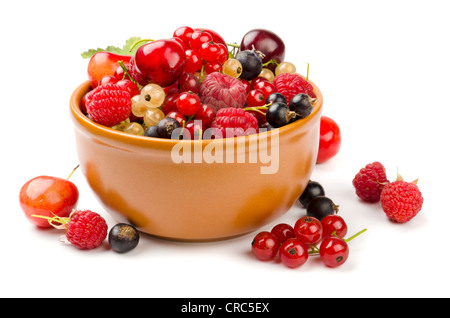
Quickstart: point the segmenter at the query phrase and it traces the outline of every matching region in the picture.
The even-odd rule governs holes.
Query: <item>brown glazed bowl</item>
[[[277,219],[290,209],[306,187],[315,165],[318,149],[320,130],[320,119],[323,101],[321,92],[313,83],[317,100],[311,115],[281,128],[248,136],[213,140],[182,140],[160,139],[128,134],[97,124],[85,116],[80,109],[81,98],[91,87],[87,80],[75,90],[70,101],[71,116],[74,122],[76,144],[80,167],[94,193],[108,212],[120,222],[129,222],[145,233],[167,239],[183,241],[212,241],[225,239],[249,233]]]

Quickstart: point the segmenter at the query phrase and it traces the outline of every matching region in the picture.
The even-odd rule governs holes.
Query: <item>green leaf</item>
[[[133,45],[133,44],[142,39],[139,37],[132,37],[127,40],[122,48],[114,46],[109,46],[105,48],[89,49],[89,50],[82,53],[81,54],[82,58],[87,59],[91,58],[93,55],[99,52],[109,52],[117,54],[126,55],[134,55],[138,49],[138,48],[147,43],[145,41],[137,44],[130,53],[130,49]]]

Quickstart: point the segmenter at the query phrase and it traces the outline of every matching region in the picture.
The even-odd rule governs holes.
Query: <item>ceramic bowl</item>
[[[128,134],[97,124],[85,116],[80,109],[81,98],[91,87],[87,80],[75,90],[70,101],[70,109],[75,129],[75,138],[80,167],[94,193],[108,212],[120,222],[129,222],[145,233],[167,239],[185,241],[212,241],[230,238],[252,232],[277,219],[289,210],[300,196],[307,184],[314,168],[318,150],[323,96],[317,86],[313,84],[317,100],[311,115],[281,128],[248,136],[213,140],[182,140],[160,139]]]

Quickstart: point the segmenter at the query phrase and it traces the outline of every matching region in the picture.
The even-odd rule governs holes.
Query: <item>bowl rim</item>
[[[171,148],[179,143],[192,143],[196,144],[201,143],[203,147],[210,143],[218,140],[224,142],[228,140],[232,140],[237,143],[245,141],[252,141],[263,136],[267,138],[276,130],[281,138],[282,134],[287,134],[293,130],[296,130],[306,126],[310,122],[319,114],[320,116],[323,103],[323,97],[321,92],[315,83],[310,80],[307,81],[314,87],[313,91],[316,96],[316,102],[310,115],[304,118],[284,126],[275,129],[244,136],[239,136],[231,138],[216,139],[186,140],[181,140],[160,138],[135,135],[123,132],[97,123],[88,118],[81,110],[80,106],[83,95],[87,93],[91,88],[90,81],[88,80],[79,85],[72,94],[70,100],[70,111],[73,120],[96,135],[105,137],[126,143],[133,144],[142,147],[148,147],[152,145],[158,145],[158,148]]]

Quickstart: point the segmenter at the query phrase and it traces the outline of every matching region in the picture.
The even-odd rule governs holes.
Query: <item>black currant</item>
[[[276,128],[281,127],[287,124],[296,116],[295,112],[290,111],[287,105],[286,104],[277,102],[269,106],[266,112],[266,117],[267,121],[272,127]]]
[[[160,120],[158,124],[156,125],[157,129],[157,134],[162,138],[170,139],[172,138],[172,134],[174,130],[181,127],[180,123],[176,119],[169,117],[163,118],[165,119]],[[179,138],[174,138],[177,139]]]
[[[157,130],[157,126],[151,126],[147,128],[146,128],[144,132],[144,136],[151,137],[159,138],[159,136]]]
[[[257,77],[261,73],[262,67],[262,58],[258,54],[258,53],[253,50],[245,50],[237,53],[235,57],[242,65],[242,72],[240,76],[241,79],[251,80]]]
[[[285,96],[278,92],[276,92],[271,94],[266,98],[265,104],[280,102],[281,103],[287,104],[287,100],[286,100]]]
[[[323,188],[321,184],[315,181],[310,180],[307,185],[304,191],[301,195],[299,199],[300,203],[306,208],[307,207],[309,202],[315,197],[320,196],[324,196],[325,194],[324,188]]]
[[[313,104],[314,100],[309,96],[307,94],[301,93],[294,96],[289,103],[289,108],[290,110],[295,112],[296,116],[295,120],[304,118],[310,115],[313,109]]]
[[[325,196],[318,196],[311,199],[306,208],[307,217],[308,216],[309,216],[317,218],[318,220],[322,220],[325,216],[334,214],[338,212],[338,206],[334,204],[334,202],[329,198]]]
[[[119,253],[124,253],[129,251],[133,249],[138,245],[139,241],[139,233],[135,227],[129,224],[123,223],[119,223],[110,229],[108,237],[108,241],[110,245],[113,250]]]

